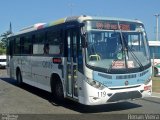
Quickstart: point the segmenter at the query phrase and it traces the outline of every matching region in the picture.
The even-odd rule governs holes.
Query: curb
[[[160,93],[152,92],[152,97],[155,97],[160,98]]]

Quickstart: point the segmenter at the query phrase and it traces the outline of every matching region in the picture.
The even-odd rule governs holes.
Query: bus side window
[[[14,39],[14,45],[15,43],[14,50],[14,54],[21,54],[21,51],[20,38],[18,37]]]
[[[32,41],[31,36],[25,36],[20,38],[21,42],[21,53],[24,54],[32,54]]]
[[[37,34],[32,36],[33,46],[33,54],[44,54],[44,46],[45,38],[45,34],[43,33],[37,33]]]
[[[44,53],[45,54],[49,54],[49,49],[50,51],[49,44],[50,43],[46,43],[45,45],[44,43],[44,49],[43,47]]]
[[[51,31],[47,33],[47,39],[48,43],[45,44],[49,44],[49,54],[53,54],[58,55],[62,52],[60,51],[61,45],[60,47],[61,39],[61,32],[60,31],[56,31],[56,32]]]

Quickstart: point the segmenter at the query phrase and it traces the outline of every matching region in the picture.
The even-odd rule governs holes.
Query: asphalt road
[[[36,88],[25,84],[21,87],[17,86],[16,81],[7,77],[6,72],[7,71],[1,69],[0,72],[0,113],[7,114],[32,115],[35,114],[38,116],[41,114],[50,115],[53,117],[52,115],[59,115],[59,118],[60,117],[64,116],[63,118],[67,118],[63,115],[71,115],[70,118],[75,118],[75,115],[81,115],[84,113],[89,113],[94,116],[91,117],[95,118],[101,114],[106,115],[115,116],[121,114],[125,115],[127,119],[127,115],[134,114],[159,114],[159,120],[160,118],[160,98],[156,97],[152,97],[138,100],[122,102],[118,103],[104,105],[94,106],[86,106],[76,103],[72,101],[68,100],[64,103],[58,103],[53,100],[51,94],[45,91]],[[1,116],[0,119],[1,120]]]

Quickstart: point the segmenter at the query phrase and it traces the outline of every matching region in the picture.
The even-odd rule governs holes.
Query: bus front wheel
[[[155,67],[154,70],[154,77],[157,77],[158,71]]]

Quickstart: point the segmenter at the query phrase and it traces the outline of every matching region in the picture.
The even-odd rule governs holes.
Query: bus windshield
[[[148,51],[149,48],[147,42],[147,38],[142,24],[137,23],[121,22],[101,21],[103,22],[95,21],[88,21],[87,24],[89,26],[87,29],[87,37],[86,44],[87,42],[86,55],[86,61],[89,66],[107,69],[108,70],[132,69],[135,68],[142,69],[147,65],[150,63],[149,50]]]

